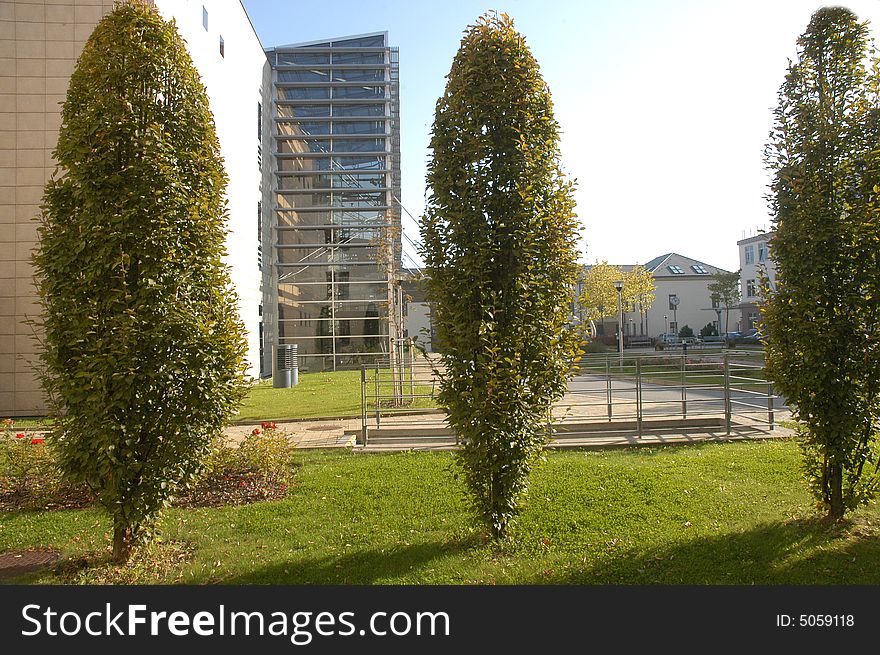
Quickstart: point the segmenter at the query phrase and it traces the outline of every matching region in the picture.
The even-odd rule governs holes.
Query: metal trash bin
[[[273,388],[289,388],[298,384],[298,348],[296,344],[283,344],[274,346],[273,369]]]

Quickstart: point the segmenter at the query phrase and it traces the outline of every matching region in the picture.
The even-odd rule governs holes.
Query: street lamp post
[[[622,299],[622,291],[624,284],[622,280],[614,281],[614,286],[617,292],[618,300],[618,338],[619,360],[620,365],[622,368],[623,360],[623,352],[624,348],[623,335]]]
[[[664,334],[668,334],[669,329],[668,326],[668,315],[664,315]]]
[[[717,329],[719,336],[721,336],[720,327],[721,324],[720,321],[722,310],[720,307],[716,307],[715,310],[717,318],[717,323],[718,329]],[[723,348],[726,341],[726,333],[721,342]]]

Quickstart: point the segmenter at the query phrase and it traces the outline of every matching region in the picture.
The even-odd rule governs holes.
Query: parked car
[[[753,328],[746,331],[737,339],[737,343],[748,344],[758,344],[762,342],[765,336],[757,329]]]

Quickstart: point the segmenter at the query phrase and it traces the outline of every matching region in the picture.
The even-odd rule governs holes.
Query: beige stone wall
[[[39,319],[39,306],[36,299],[30,257],[36,242],[36,219],[44,185],[55,168],[51,153],[56,143],[60,119],[60,104],[64,99],[70,75],[87,38],[102,15],[112,8],[113,0],[0,0],[0,417],[37,415],[45,412],[45,402],[33,369],[36,360],[37,344],[29,319]]]

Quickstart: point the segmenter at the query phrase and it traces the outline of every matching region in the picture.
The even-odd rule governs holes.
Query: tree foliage
[[[728,273],[719,271],[712,276],[713,281],[706,286],[712,299],[717,301],[720,307],[725,309],[725,325],[724,334],[727,334],[729,326],[730,309],[738,305],[741,297],[740,286],[740,271],[732,272]]]
[[[581,293],[578,299],[585,320],[597,320],[617,314],[617,291],[614,285],[615,281],[622,281],[621,301],[625,311],[646,311],[654,301],[656,285],[652,274],[640,265],[627,272],[602,260],[589,267],[584,275]]]
[[[880,346],[878,342],[880,247],[878,220],[880,185],[880,75],[870,47],[868,27],[845,8],[827,8],[816,11],[799,42],[799,55],[782,84],[766,157],[772,177],[770,200],[776,230],[772,243],[777,271],[775,291],[764,284],[765,304],[762,315],[768,329],[767,372],[779,391],[789,400],[802,426],[802,443],[812,490],[832,519],[838,519],[877,490],[877,434]]]
[[[125,560],[136,541],[145,536],[162,507],[200,471],[202,459],[243,394],[245,344],[228,273],[221,261],[225,246],[225,174],[206,93],[178,31],[147,4],[135,1],[122,4],[100,21],[87,43],[70,80],[55,157],[60,167],[46,186],[39,247],[35,259],[45,316],[44,385],[57,409],[54,440],[66,478],[89,486],[113,518],[115,558]]]
[[[531,469],[546,440],[550,407],[564,392],[579,338],[568,326],[577,272],[577,228],[571,182],[566,181],[559,164],[558,125],[553,116],[551,97],[534,58],[508,16],[487,14],[467,30],[452,64],[445,93],[437,103],[431,142],[433,153],[428,169],[429,199],[422,225],[427,292],[433,304],[437,339],[442,358],[438,399],[464,444],[458,458],[478,513],[496,538],[504,535],[518,511]]]

